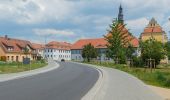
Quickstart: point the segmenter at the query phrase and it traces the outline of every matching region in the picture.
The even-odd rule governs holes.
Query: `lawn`
[[[8,63],[0,62],[0,74],[4,74],[11,73],[21,72],[31,70],[43,67],[47,65],[47,63],[39,61],[32,61],[31,64],[24,64],[16,62]]]
[[[159,65],[158,68],[155,69],[151,71],[150,69],[143,68],[131,67],[131,68],[126,65],[116,65],[112,63],[104,62],[106,63],[102,62],[103,63],[97,62],[90,62],[87,64],[90,64],[97,65],[101,67],[101,66],[113,68],[126,72],[133,75],[147,84],[157,86],[166,88],[170,88],[170,65]]]

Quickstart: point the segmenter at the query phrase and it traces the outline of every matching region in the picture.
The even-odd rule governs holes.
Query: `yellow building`
[[[24,40],[15,39],[9,38],[6,36],[4,37],[0,37],[0,55],[1,61],[3,58],[3,60],[11,62],[14,61],[22,62],[25,57],[30,58],[30,60],[32,60],[36,59],[35,49],[33,47],[31,43],[31,42]],[[26,53],[25,51],[25,47],[28,51]]]
[[[164,32],[161,26],[160,26],[154,18],[152,18],[146,28],[145,28],[143,33],[141,34],[140,39],[143,41],[145,41],[151,38],[157,39],[156,40],[161,42],[162,43],[166,43],[168,40],[168,38],[165,32],[165,30]]]

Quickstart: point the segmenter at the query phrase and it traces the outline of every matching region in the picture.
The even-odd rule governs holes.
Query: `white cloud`
[[[60,21],[67,17],[73,10],[71,9],[73,8],[72,3],[65,0],[49,0],[51,1],[45,0],[20,0],[16,1],[12,0],[8,0],[0,3],[0,11],[1,13],[0,18],[1,20],[6,19],[15,21],[22,24],[25,23],[23,24],[27,23],[27,24],[47,21],[52,20]]]
[[[128,30],[129,28],[131,33],[132,32],[135,36],[139,37],[139,36],[144,29],[147,25],[149,22],[149,20],[145,18],[138,18],[140,19],[128,20],[127,23]]]
[[[149,20],[145,18],[138,18],[140,19],[128,20],[127,22],[127,26],[131,29],[140,29],[146,27],[146,26],[149,22]]]
[[[54,35],[58,36],[56,35],[61,36],[73,36],[76,34],[74,32],[67,30],[63,30],[49,29],[34,29],[33,31],[36,35],[43,36]]]

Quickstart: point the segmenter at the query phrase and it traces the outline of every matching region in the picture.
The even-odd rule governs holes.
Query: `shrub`
[[[133,66],[138,67],[144,67],[144,63],[142,59],[139,57],[133,57]]]
[[[160,72],[156,72],[155,75],[156,80],[161,84],[165,84],[163,83],[167,80],[166,79],[165,75]]]
[[[164,86],[169,87],[170,87],[170,76],[168,77],[167,77],[165,82],[164,85]]]
[[[40,62],[42,63],[46,63],[45,59],[41,59]]]

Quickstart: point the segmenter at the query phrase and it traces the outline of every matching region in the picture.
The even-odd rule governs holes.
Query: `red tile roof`
[[[61,42],[53,41],[49,43],[44,47],[46,48],[55,49],[66,50],[70,50],[71,48],[71,44],[66,42]]]
[[[81,49],[86,45],[90,43],[96,48],[108,48],[106,47],[107,41],[103,38],[97,38],[95,39],[81,39],[76,42],[72,45],[71,49]]]
[[[45,45],[36,43],[32,43],[32,46],[36,49],[42,49],[46,46]]]
[[[104,39],[106,38],[98,38],[94,39],[81,39],[76,42],[72,45],[71,49],[76,49],[74,50],[79,49],[83,49],[84,46],[90,43],[96,48],[107,48],[107,46],[106,46],[108,42]],[[134,47],[138,47],[139,43],[138,39],[134,37],[131,41],[131,43],[133,46]]]
[[[143,33],[145,34],[146,33],[153,33],[151,32],[155,33],[159,33],[163,32],[162,28],[157,26],[158,27],[147,27],[145,28]]]
[[[0,37],[0,45],[3,49],[5,52],[15,52],[20,53],[24,51],[22,51],[24,47],[25,48],[27,46],[28,46],[32,49],[34,49],[34,48],[31,43],[31,42],[24,40],[15,39],[11,38],[4,37]],[[9,51],[8,48],[9,47],[13,48],[13,50]]]
[[[138,47],[139,45],[139,41],[135,36],[131,41],[130,43],[134,46],[132,47]]]

